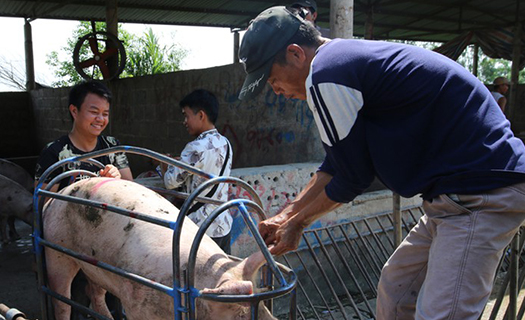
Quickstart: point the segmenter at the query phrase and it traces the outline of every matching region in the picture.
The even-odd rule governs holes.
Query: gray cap
[[[304,0],[302,1],[297,1],[295,2],[290,6],[295,7],[308,7],[313,9],[313,13],[317,11],[317,5],[315,1],[313,0]]]
[[[271,71],[275,55],[282,49],[297,32],[302,22],[300,19],[284,6],[278,6],[267,9],[258,15],[250,24],[243,38],[239,51],[239,57],[244,65],[247,76],[239,95],[240,100],[250,99],[254,97],[262,91]]]

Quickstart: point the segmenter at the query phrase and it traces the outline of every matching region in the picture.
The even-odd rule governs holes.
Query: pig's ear
[[[243,260],[241,264],[242,266],[242,273],[243,279],[252,280],[256,274],[256,273],[263,264],[266,263],[266,259],[265,259],[263,254],[261,251],[257,251],[249,256],[249,257]]]
[[[248,295],[253,293],[253,285],[251,281],[227,281],[222,284],[218,287],[212,289],[206,288],[201,291],[201,293],[208,294],[235,295]]]

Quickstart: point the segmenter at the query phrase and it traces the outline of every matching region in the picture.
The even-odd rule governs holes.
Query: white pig
[[[11,179],[0,174],[0,240],[4,244],[10,242],[6,233],[6,227],[8,219],[15,217],[32,226],[32,194],[19,184]],[[19,238],[14,227],[11,230],[11,238]]]
[[[89,256],[95,259],[140,275],[171,287],[173,283],[172,266],[172,246],[173,230],[120,215],[116,213],[55,199],[47,203],[43,215],[44,239]],[[88,290],[94,310],[106,316],[111,317],[104,300],[106,289],[120,299],[129,320],[141,319],[174,319],[173,299],[165,294],[84,262],[75,259],[46,247],[45,252],[49,288],[69,298],[71,282],[81,268],[90,282]],[[195,287],[208,293],[229,294],[253,294],[252,276],[264,262],[262,254],[257,253],[241,261],[231,260],[210,237],[204,236],[197,255],[195,274]],[[105,178],[92,178],[77,182],[63,189],[61,193],[102,202],[175,222],[179,211],[163,197],[141,185],[125,180]],[[249,306],[233,303],[221,303],[197,299],[197,319],[251,319]],[[190,219],[185,219],[181,238],[180,253],[181,269],[186,271],[190,247],[198,228]],[[54,299],[55,320],[70,320],[70,306]],[[259,319],[275,319],[261,303],[259,310]]]

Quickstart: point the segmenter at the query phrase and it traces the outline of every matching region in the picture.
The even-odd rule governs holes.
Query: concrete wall
[[[315,173],[320,163],[295,163],[295,164],[242,168],[232,170],[231,176],[236,177],[248,183],[254,190],[261,200],[263,210],[268,218],[279,212],[295,198]],[[393,206],[392,197],[392,192],[385,190],[376,190],[379,188],[371,188],[365,193],[349,203],[324,216],[313,224],[310,228],[318,228],[360,219],[374,214],[391,211]],[[244,257],[257,250],[256,244],[238,209],[232,209],[231,213],[234,218],[232,233],[232,254],[240,257]],[[245,189],[237,185],[229,185],[229,199],[245,199],[254,200]],[[158,176],[138,180],[137,182],[147,186],[164,187],[162,180]],[[408,199],[402,198],[401,204],[403,208],[421,205],[421,198],[415,197]],[[257,215],[251,215],[257,220]]]
[[[220,113],[216,128],[231,141],[234,152],[233,167],[238,168],[315,161],[322,161],[324,153],[311,112],[304,101],[286,99],[282,96],[276,96],[268,85],[256,99],[248,102],[240,102],[237,97],[245,75],[242,65],[237,64],[226,66],[117,80],[109,84],[115,98],[112,104],[111,120],[105,134],[114,135],[124,144],[143,147],[163,153],[179,154],[186,143],[192,139],[187,133],[182,124],[183,119],[178,104],[184,95],[197,88],[208,89],[216,94],[220,102]],[[59,89],[41,89],[32,91],[31,95],[34,108],[37,150],[41,150],[45,144],[68,132],[71,124],[67,109],[67,98],[69,87]],[[512,127],[516,133],[525,131],[525,86],[519,86],[520,97]],[[131,155],[130,160],[135,176],[144,171],[152,169],[152,165],[142,158]]]
[[[188,93],[197,88],[208,89],[216,94],[220,103],[220,111],[217,127],[231,142],[234,153],[233,164],[234,168],[314,161],[322,161],[324,153],[312,115],[305,102],[297,100],[287,100],[283,97],[275,95],[268,85],[255,101],[242,102],[237,99],[245,74],[242,66],[238,64],[214,68],[124,79],[110,83],[115,98],[111,108],[110,124],[105,133],[116,137],[124,144],[142,147],[165,153],[179,154],[186,143],[192,139],[187,133],[182,123],[183,119],[178,103]],[[42,89],[31,92],[35,111],[38,145],[41,149],[46,143],[69,131],[71,126],[67,110],[67,99],[68,89]],[[144,159],[131,155],[130,159],[135,176],[139,173],[152,168]]]

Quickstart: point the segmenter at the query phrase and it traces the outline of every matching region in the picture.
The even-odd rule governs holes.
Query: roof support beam
[[[107,0],[106,3],[106,26],[107,32],[113,35],[118,38],[118,9],[117,0]],[[109,72],[112,75],[116,74],[118,69],[118,55],[115,55],[107,60]],[[107,41],[107,49],[111,48],[116,49],[111,41]]]

